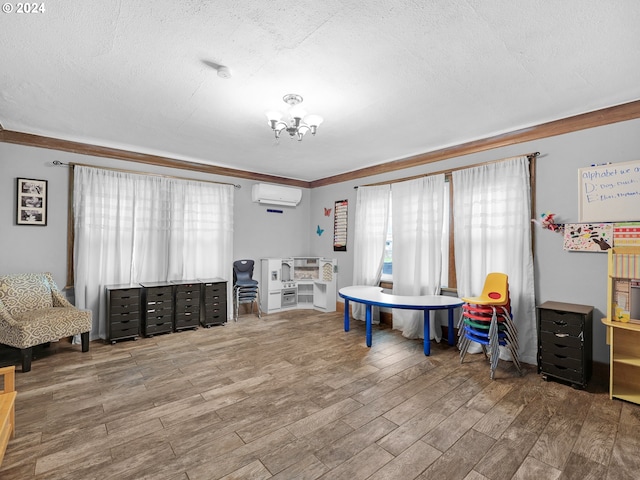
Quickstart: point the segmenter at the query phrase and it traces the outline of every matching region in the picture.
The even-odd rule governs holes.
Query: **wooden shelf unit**
[[[606,341],[610,348],[610,383],[609,388],[610,398],[616,398],[635,403],[640,405],[640,318],[636,318],[639,306],[635,304],[633,291],[627,291],[632,288],[631,283],[640,279],[640,247],[614,247],[608,251],[608,304],[607,317],[602,319],[602,323],[606,326]],[[619,288],[619,284],[623,284],[624,288]]]
[[[609,388],[610,398],[617,398],[635,403],[640,404],[640,324],[615,321],[603,317],[602,322],[607,328],[607,342],[610,347],[610,383]]]
[[[15,366],[9,366],[0,368],[0,375],[3,379],[2,386],[0,390],[0,464],[1,466],[7,446],[8,442],[15,438],[15,402],[17,394],[15,390]]]

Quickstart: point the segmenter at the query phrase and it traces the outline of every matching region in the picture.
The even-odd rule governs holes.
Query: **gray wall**
[[[65,284],[68,185],[66,168],[50,166],[52,161],[72,162],[235,183],[243,187],[236,191],[235,204],[234,258],[254,258],[306,255],[323,256],[338,259],[338,288],[351,284],[353,264],[353,231],[356,193],[353,186],[436,171],[538,151],[542,153],[537,162],[536,194],[537,200],[536,217],[546,211],[556,213],[559,222],[578,222],[578,191],[577,168],[597,163],[630,161],[640,159],[640,119],[620,123],[451,159],[443,162],[309,190],[303,189],[303,202],[296,208],[282,208],[283,214],[268,214],[265,207],[251,203],[251,181],[150,166],[121,161],[0,143],[0,274],[37,271],[51,271],[59,285]],[[535,235],[536,300],[538,304],[550,300],[591,305],[595,306],[594,325],[594,357],[596,361],[608,363],[608,348],[605,343],[605,331],[600,320],[606,313],[607,254],[570,252],[562,251],[562,235],[537,229]],[[49,180],[49,218],[47,227],[15,226],[15,188],[16,176]],[[335,200],[349,200],[347,252],[333,252],[333,215],[324,217],[324,208],[333,208]],[[320,237],[316,233],[318,224],[325,231]],[[256,276],[260,273],[257,261]]]

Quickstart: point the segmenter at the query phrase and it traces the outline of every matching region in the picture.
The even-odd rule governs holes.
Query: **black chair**
[[[258,281],[253,279],[254,260],[242,259],[233,262],[233,278],[234,282],[233,286],[234,304],[234,320],[237,321],[239,313],[239,308],[240,304],[247,303],[251,303],[251,313],[253,313],[253,302],[257,304],[258,317],[261,318],[259,287]]]

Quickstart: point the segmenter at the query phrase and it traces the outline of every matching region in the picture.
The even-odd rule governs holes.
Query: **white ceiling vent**
[[[259,183],[252,186],[252,201],[262,204],[289,206],[297,206],[300,202],[302,197],[302,193],[301,189],[270,184]]]

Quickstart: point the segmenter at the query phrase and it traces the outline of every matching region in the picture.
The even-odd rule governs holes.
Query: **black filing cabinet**
[[[570,382],[575,387],[585,387],[591,375],[592,359],[592,326],[593,306],[548,301],[537,307],[538,319],[538,370],[546,381],[550,376]]]
[[[144,336],[152,336],[156,334],[173,332],[173,316],[174,312],[173,291],[173,284],[165,282],[148,282],[140,284],[144,287],[143,294],[143,307],[144,311],[143,332]]]
[[[202,284],[202,303],[201,322],[203,326],[208,327],[215,325],[221,325],[226,323],[227,319],[227,282],[219,278],[201,280]]]
[[[175,281],[174,292],[175,299],[174,310],[174,330],[178,331],[186,329],[193,329],[198,327],[200,318],[201,284],[198,280],[192,281]]]
[[[128,285],[110,285],[106,287],[106,303],[107,307],[106,324],[106,330],[107,341],[114,343],[118,340],[133,338],[135,339],[140,335],[141,315],[141,288],[137,285]]]

